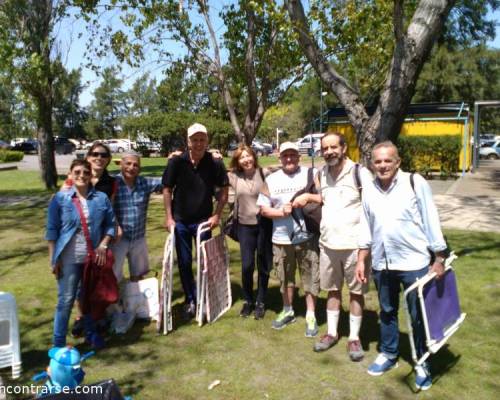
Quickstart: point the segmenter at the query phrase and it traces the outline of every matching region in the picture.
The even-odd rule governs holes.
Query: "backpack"
[[[308,203],[302,209],[306,231],[310,233],[319,234],[320,230],[321,214],[321,209],[322,205],[315,203]],[[294,199],[300,195],[306,193],[317,194],[318,192],[315,185],[313,177],[313,168],[309,168],[307,176],[307,183],[304,189],[300,190],[294,194],[290,202],[293,202]],[[296,223],[301,226],[297,212],[297,209],[293,209],[291,214]]]

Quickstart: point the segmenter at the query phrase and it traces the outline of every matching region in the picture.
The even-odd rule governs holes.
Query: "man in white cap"
[[[208,221],[212,228],[219,224],[222,211],[228,197],[228,179],[225,167],[221,159],[214,159],[207,150],[208,144],[208,132],[204,125],[196,123],[188,128],[187,135],[188,150],[181,155],[170,159],[163,175],[165,216],[165,222],[168,229],[174,226],[176,248],[181,281],[185,295],[184,318],[189,319],[194,318],[196,306],[196,287],[192,269],[192,242],[196,237],[197,230],[200,223]],[[215,212],[213,210],[213,200],[216,187],[221,188],[218,197]],[[210,238],[210,231],[201,238],[204,240]]]
[[[306,337],[313,337],[317,335],[318,329],[315,314],[315,306],[316,298],[319,292],[319,269],[317,236],[305,230],[305,225],[302,210],[297,208],[295,218],[292,214],[292,207],[291,200],[295,193],[305,188],[308,182],[308,168],[299,166],[300,156],[297,145],[291,142],[283,142],[280,147],[280,160],[283,168],[273,173],[266,178],[268,193],[260,193],[257,203],[261,208],[261,212],[263,216],[273,219],[273,231],[272,235],[274,264],[281,283],[280,289],[283,301],[283,309],[271,326],[275,329],[282,329],[296,320],[293,308],[293,302],[295,287],[295,273],[298,266],[306,301]]]

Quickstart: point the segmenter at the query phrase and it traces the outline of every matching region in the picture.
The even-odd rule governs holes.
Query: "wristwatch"
[[[436,256],[435,261],[436,262],[441,264],[444,265],[445,263],[446,258],[440,256]]]

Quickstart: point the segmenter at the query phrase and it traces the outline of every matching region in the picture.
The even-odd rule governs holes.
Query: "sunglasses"
[[[80,176],[81,175],[86,176],[90,176],[91,174],[92,173],[88,170],[72,170],[74,171],[70,172],[76,176]]]
[[[110,155],[106,152],[92,152],[88,154],[90,155],[89,156],[95,157],[95,158],[99,157],[104,158],[108,158],[109,156]]]

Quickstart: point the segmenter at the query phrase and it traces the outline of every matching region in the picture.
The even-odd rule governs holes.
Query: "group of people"
[[[344,281],[349,290],[349,333],[347,348],[351,361],[361,361],[365,355],[359,338],[369,275],[373,276],[380,305],[380,352],[368,369],[369,374],[378,376],[397,366],[399,341],[398,320],[399,292],[432,270],[440,277],[444,272],[444,252],[446,248],[429,185],[422,177],[401,171],[397,148],[390,142],[379,143],[373,148],[370,170],[347,158],[347,143],[340,133],[326,133],[321,140],[321,149],[325,164],[319,171],[301,166],[298,146],[291,142],[283,142],[278,150],[281,167],[274,171],[260,167],[255,153],[250,146],[242,145],[234,152],[228,173],[220,157],[207,152],[209,140],[206,127],[197,123],[189,127],[187,133],[187,150],[170,158],[161,180],[140,177],[140,156],[134,153],[126,153],[121,159],[121,173],[113,178],[106,171],[111,155],[106,145],[96,144],[89,150],[86,160],[75,160],[70,168],[71,187],[56,194],[49,205],[47,232],[52,267],[58,281],[58,298],[54,326],[54,346],[65,346],[70,312],[76,297],[87,246],[76,204],[80,204],[89,226],[90,234],[98,262],[104,264],[107,246],[112,246],[115,257],[114,271],[118,280],[122,279],[124,259],[128,257],[131,279],[140,279],[149,269],[145,231],[146,215],[151,192],[163,192],[166,227],[174,234],[181,282],[185,296],[184,318],[194,318],[197,300],[195,280],[192,269],[192,246],[199,224],[208,221],[211,228],[220,224],[222,211],[230,196],[233,200],[233,211],[237,218],[242,270],[243,307],[240,312],[241,317],[263,318],[266,311],[266,297],[270,272],[273,268],[280,282],[283,307],[271,326],[279,330],[296,321],[294,309],[295,277],[298,269],[306,304],[305,337],[316,337],[319,332],[316,316],[316,300],[321,289],[327,292],[326,312],[327,330],[312,347],[316,353],[327,350],[339,342],[338,326],[341,306],[341,293]],[[409,297],[409,305],[418,356],[426,351],[422,318],[418,310],[416,297]],[[322,215],[318,233],[308,228],[303,210],[309,203],[318,204]],[[430,388],[432,381],[428,364],[416,366],[416,387],[423,390]],[[101,340],[89,315],[82,315],[85,334],[90,343],[97,345]],[[257,290],[254,296],[254,274],[257,266]],[[211,237],[209,231],[203,235],[202,240]],[[303,192],[308,185],[316,189]]]

